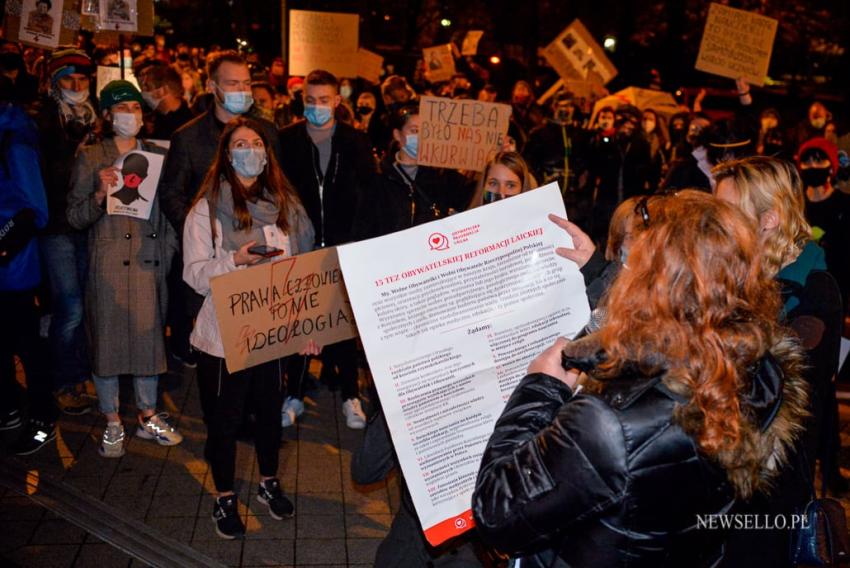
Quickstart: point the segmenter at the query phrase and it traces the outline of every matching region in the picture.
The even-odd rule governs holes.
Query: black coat
[[[381,173],[375,177],[369,189],[368,196],[369,207],[362,211],[362,217],[358,219],[354,238],[358,240],[384,235],[447,216],[449,210],[464,211],[471,198],[465,179],[455,170],[418,166],[412,189],[393,164],[394,160],[388,157],[381,165]]]
[[[193,200],[214,160],[224,125],[216,118],[213,108],[193,119],[174,132],[164,165],[157,191],[163,212],[176,230],[181,234],[183,225]],[[280,160],[280,148],[276,131],[273,124],[261,119],[255,119],[261,124],[272,151]]]
[[[366,135],[345,124],[337,122],[332,139],[332,153],[323,184],[323,191],[320,199],[318,175],[319,153],[307,131],[306,122],[302,120],[285,128],[280,131],[280,143],[283,154],[281,165],[284,172],[296,189],[316,231],[317,246],[333,246],[353,240],[353,230],[358,211],[365,206],[364,197],[378,169],[372,155],[370,143]]]
[[[528,566],[545,565],[558,555],[558,566],[583,567],[611,567],[710,566],[723,556],[723,530],[696,530],[697,514],[717,514],[729,510],[736,500],[730,473],[700,452],[691,432],[696,425],[685,413],[673,413],[688,400],[673,391],[662,376],[648,377],[628,373],[607,382],[596,392],[573,393],[566,384],[543,374],[525,376],[510,398],[484,452],[472,503],[476,525],[487,542],[506,552],[528,556]],[[801,379],[768,354],[752,375],[754,396],[741,399],[755,419],[748,431],[758,436],[752,462],[763,475],[776,455],[776,439],[788,447],[796,434],[805,402],[805,387]],[[571,359],[568,365],[592,371],[588,357]],[[569,345],[593,344],[591,337]]]

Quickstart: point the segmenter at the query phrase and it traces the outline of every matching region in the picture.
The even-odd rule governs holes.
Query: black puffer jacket
[[[634,374],[607,381],[599,392],[575,392],[553,377],[537,374],[525,377],[508,401],[483,456],[472,503],[476,524],[487,542],[508,553],[525,556],[524,566],[617,567],[710,566],[722,557],[725,532],[697,528],[697,514],[726,513],[735,502],[735,484],[742,481],[724,467],[700,453],[693,437],[693,415],[681,411],[687,400],[665,376],[646,377]],[[749,403],[754,421],[753,456],[766,483],[772,476],[770,463],[784,463],[786,449],[797,435],[806,397],[804,382],[795,374],[791,379],[772,356],[766,356],[753,376],[753,390]],[[570,360],[585,369],[590,358]],[[570,345],[595,341],[592,336]]]

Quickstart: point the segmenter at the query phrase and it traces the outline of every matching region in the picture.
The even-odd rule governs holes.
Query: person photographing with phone
[[[214,160],[186,219],[183,237],[184,281],[205,298],[189,341],[198,352],[198,381],[202,403],[206,413],[207,437],[204,454],[211,468],[217,495],[213,513],[217,533],[224,539],[243,537],[245,528],[238,514],[238,503],[233,491],[236,455],[236,438],[243,415],[243,408],[250,397],[257,420],[254,443],[260,472],[260,482],[257,499],[268,507],[273,518],[280,519],[294,515],[294,506],[284,495],[277,477],[281,431],[280,415],[283,398],[284,359],[278,359],[231,374],[225,368],[224,349],[211,295],[210,278],[263,262],[275,256],[291,256],[312,250],[315,236],[312,224],[294,190],[280,169],[261,125],[256,120],[240,117],[232,120],[225,126]],[[321,349],[312,341],[301,355],[318,355]]]

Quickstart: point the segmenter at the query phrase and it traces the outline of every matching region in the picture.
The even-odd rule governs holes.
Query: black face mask
[[[367,115],[373,112],[375,110],[371,107],[367,106],[358,106],[356,110],[361,115]]]
[[[802,181],[805,187],[820,187],[825,185],[830,176],[831,171],[831,167],[823,167],[821,168],[812,168],[802,169],[800,173]]]

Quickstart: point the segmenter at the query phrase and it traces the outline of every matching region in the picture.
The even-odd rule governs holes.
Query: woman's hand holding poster
[[[550,213],[566,217],[558,185],[551,185],[457,215],[386,236],[339,247],[339,257],[352,307],[404,475],[427,539],[434,546],[472,527],[470,503],[481,455],[505,403],[533,358],[561,336],[572,337],[588,322],[590,312],[583,279],[576,265],[555,255],[555,247],[572,246],[569,236],[546,218]]]

